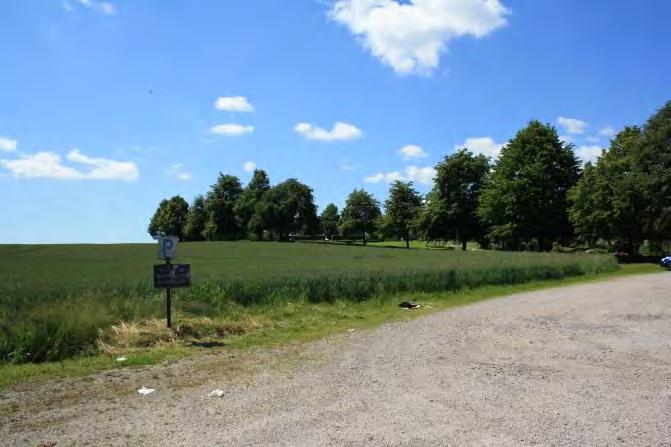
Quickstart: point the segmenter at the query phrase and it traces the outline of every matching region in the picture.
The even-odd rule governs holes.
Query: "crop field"
[[[179,246],[179,255],[175,262],[192,264],[192,287],[175,291],[175,309],[183,321],[205,321],[210,323],[180,329],[192,336],[224,337],[259,326],[259,321],[250,321],[250,309],[298,303],[304,306],[345,306],[374,299],[387,299],[402,293],[454,291],[490,285],[517,284],[538,280],[563,278],[615,270],[619,267],[610,256],[482,251],[431,250],[329,245],[310,243],[259,243],[245,242],[184,243]],[[126,245],[0,245],[0,362],[20,363],[50,361],[98,352],[118,340],[119,330],[141,321],[157,321],[165,316],[164,292],[152,288],[152,265],[158,262],[154,244],[130,244]],[[150,346],[151,340],[135,340],[135,345]],[[214,322],[224,317],[227,324],[218,326]]]

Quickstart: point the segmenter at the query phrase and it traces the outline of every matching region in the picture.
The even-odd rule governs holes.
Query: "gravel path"
[[[83,380],[69,380],[6,392],[0,399],[0,445],[90,445],[185,446],[236,445],[441,446],[452,445],[671,446],[671,275],[661,273],[520,294],[426,315],[408,322],[389,324],[370,331],[355,331],[299,347],[253,353],[207,355],[168,366],[110,372]],[[135,391],[142,385],[157,388],[155,393],[141,398]],[[206,396],[216,387],[226,391],[222,398]]]

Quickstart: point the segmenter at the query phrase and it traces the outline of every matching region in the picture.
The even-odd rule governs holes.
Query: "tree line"
[[[493,247],[510,250],[548,250],[558,246],[579,245],[593,248],[599,246],[637,254],[645,241],[651,250],[659,252],[671,238],[671,101],[641,126],[627,126],[614,137],[595,162],[581,166],[572,144],[561,141],[554,126],[533,120],[504,146],[496,160],[474,154],[465,148],[445,157],[437,166],[433,189],[423,197],[410,182],[396,181],[390,187],[383,213],[381,204],[367,191],[357,188],[348,195],[343,210],[331,203],[318,216],[312,188],[293,178],[272,186],[266,171],[256,169],[249,183],[244,188],[237,177],[221,173],[208,192],[195,198],[190,205],[179,195],[162,201],[152,218],[148,230],[151,236],[174,234],[185,240],[287,240],[297,237],[318,235],[326,239],[348,238],[361,240],[395,238],[405,240],[408,247],[410,239],[458,241],[464,250],[470,240],[485,248]]]

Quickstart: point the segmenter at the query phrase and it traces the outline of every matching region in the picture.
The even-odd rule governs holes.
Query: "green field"
[[[401,293],[450,292],[490,285],[518,284],[533,281],[563,278],[614,270],[618,268],[611,257],[541,253],[515,253],[491,251],[458,251],[327,245],[311,243],[270,243],[246,242],[181,243],[177,262],[191,263],[193,287],[175,292],[175,305],[178,321],[182,322],[177,334],[194,338],[223,338],[264,329],[272,319],[258,309],[278,308],[292,302],[308,312],[324,305],[345,308],[350,303],[387,299]],[[154,244],[129,245],[0,245],[0,361],[16,363],[50,361],[99,352],[103,347],[118,346],[123,332],[130,339],[127,323],[156,321],[165,316],[164,295],[151,287],[152,265],[157,262]],[[171,335],[143,332],[134,326],[133,341],[123,346],[151,346]]]

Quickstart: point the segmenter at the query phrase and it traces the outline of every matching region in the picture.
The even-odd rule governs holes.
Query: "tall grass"
[[[309,263],[284,272],[272,271],[233,276],[223,268],[219,278],[213,275],[200,279],[189,289],[183,289],[176,293],[176,310],[184,315],[196,317],[213,317],[230,314],[232,309],[302,300],[308,303],[332,303],[336,301],[365,301],[373,298],[386,299],[403,293],[452,291],[489,285],[517,284],[536,280],[555,279],[614,270],[619,268],[611,257],[603,256],[503,253],[443,253],[441,258],[425,257],[418,251],[411,255],[402,250],[366,249],[355,248],[349,259],[345,257],[333,268],[310,268]],[[110,278],[93,284],[87,276],[80,281],[17,281],[7,280],[0,288],[0,361],[16,363],[52,361],[95,352],[99,341],[109,334],[112,326],[122,321],[129,322],[164,317],[164,292],[153,289],[148,281],[109,283]],[[291,261],[281,246],[272,253],[280,264],[288,265]],[[360,257],[367,261],[366,268],[351,268],[351,263],[361,262]],[[79,273],[85,275],[86,269],[85,265],[79,267]],[[251,256],[246,262],[256,262]]]

